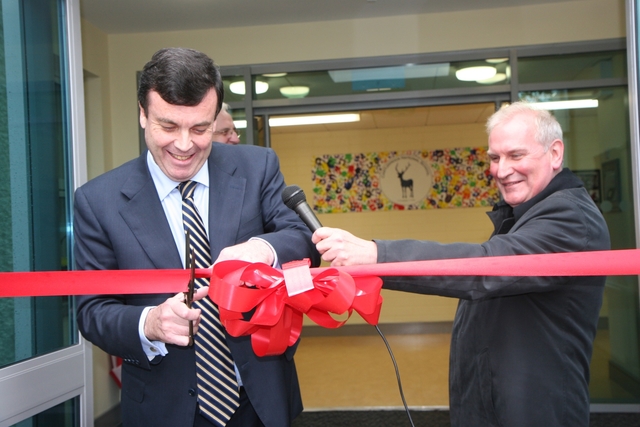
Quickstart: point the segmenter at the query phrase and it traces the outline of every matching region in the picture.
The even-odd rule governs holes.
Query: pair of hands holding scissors
[[[189,243],[189,237],[187,237],[186,246],[185,267],[192,271],[187,291],[176,294],[150,310],[145,321],[144,330],[145,336],[151,341],[159,341],[169,344],[184,346],[192,345],[194,336],[199,326],[201,310],[191,306],[192,302],[197,301],[207,296],[209,288],[205,287],[194,289],[193,282],[194,270]],[[223,249],[214,263],[232,259],[253,262],[261,262],[271,265],[274,259],[272,251],[267,244],[259,240],[251,240],[246,242]]]

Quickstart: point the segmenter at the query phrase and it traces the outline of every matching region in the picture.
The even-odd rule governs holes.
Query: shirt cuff
[[[165,356],[168,352],[165,343],[158,341],[152,341],[148,340],[144,333],[144,327],[147,316],[149,312],[153,307],[146,307],[141,314],[138,328],[140,340],[144,351],[149,361],[153,360],[156,356]]]
[[[274,261],[271,266],[275,268],[279,268],[280,266],[278,262],[278,257],[276,252],[272,245],[267,241],[264,239],[257,237],[251,237],[248,241],[254,240],[258,240],[264,242],[271,250],[274,257]]]

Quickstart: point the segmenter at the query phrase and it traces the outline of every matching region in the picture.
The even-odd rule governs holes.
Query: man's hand
[[[145,336],[151,341],[160,341],[165,343],[183,346],[189,345],[189,321],[193,321],[195,335],[199,324],[201,309],[190,308],[186,307],[184,293],[179,293],[149,311],[145,322],[144,329]],[[207,296],[209,287],[202,287],[194,292],[194,302]]]
[[[377,246],[375,242],[361,239],[344,230],[326,227],[322,227],[315,231],[312,237],[312,241],[321,255],[323,260],[331,263],[331,266],[343,266],[361,264],[373,264],[377,262]]]
[[[274,255],[269,245],[259,239],[255,239],[239,244],[224,248],[220,253],[214,264],[221,261],[230,260],[240,260],[255,263],[260,262],[271,266],[274,261]]]

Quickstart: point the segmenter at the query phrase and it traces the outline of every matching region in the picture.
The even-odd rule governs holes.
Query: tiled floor
[[[380,335],[332,336],[305,336],[303,331],[303,336],[295,357],[305,410],[341,408],[402,407],[402,402],[392,360]],[[437,407],[448,406],[448,373],[450,334],[445,333],[427,334],[387,335],[388,340],[397,362],[405,398],[409,406],[424,407]],[[590,391],[593,402],[600,403],[637,403],[631,394],[609,379],[608,362],[610,358],[608,333],[599,330],[594,346]]]
[[[403,405],[392,360],[381,337],[377,334],[364,336],[311,337],[303,337],[296,353],[296,363],[301,386],[304,405],[306,410],[334,408],[369,407],[399,407]],[[405,398],[409,406],[448,406],[448,363],[450,334],[416,334],[414,335],[392,335],[387,338],[397,363]]]

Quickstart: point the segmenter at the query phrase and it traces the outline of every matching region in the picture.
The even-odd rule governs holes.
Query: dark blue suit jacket
[[[195,353],[193,347],[167,346],[169,353],[150,362],[143,351],[138,334],[139,319],[144,307],[159,305],[171,295],[165,294],[149,295],[105,295],[77,297],[78,327],[87,339],[108,353],[123,358],[121,405],[124,426],[138,426],[171,427],[192,425],[197,403],[196,386]],[[74,210],[75,261],[78,269],[145,269],[182,268],[180,256],[148,169],[144,155],[96,178],[79,188],[75,193]],[[272,150],[253,146],[232,146],[214,143],[208,164],[210,179],[209,233],[213,260],[223,248],[257,237],[267,240],[275,249],[281,263],[310,257],[314,265],[319,264],[319,256],[311,242],[311,233],[294,212],[282,204],[281,193],[285,186],[277,157]],[[290,347],[284,355],[259,358],[253,353],[249,337],[234,338],[227,335],[227,340],[248,396],[264,425],[276,427],[286,426],[303,410],[293,357],[296,346]]]

